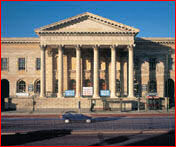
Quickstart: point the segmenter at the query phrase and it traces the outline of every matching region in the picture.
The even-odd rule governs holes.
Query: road
[[[1,121],[1,132],[5,133],[6,132],[20,132],[33,131],[57,129],[68,129],[73,131],[74,130],[136,130],[157,129],[174,129],[175,127],[175,117],[171,116],[155,116],[150,117],[97,117],[93,119],[96,121],[90,124],[82,123],[76,123],[64,124],[62,119],[56,118],[2,118]]]
[[[173,132],[171,138],[167,133],[167,131],[175,129],[175,116],[153,116],[137,117],[131,116],[129,117],[95,117],[94,122],[90,124],[82,123],[76,123],[64,124],[62,119],[56,118],[1,118],[1,124],[2,142],[5,145],[98,145],[128,145],[137,142],[160,136],[165,133],[167,139],[165,139],[166,144],[171,143],[168,139],[174,138]],[[9,139],[11,144],[6,144],[10,142]]]

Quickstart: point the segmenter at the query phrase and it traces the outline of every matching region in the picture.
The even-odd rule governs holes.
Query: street
[[[12,118],[2,118],[1,121],[2,145],[44,145],[42,146],[51,145],[126,145],[162,135],[165,134],[167,139],[171,139],[169,131],[175,129],[175,116],[143,116],[139,117],[131,116],[121,117],[95,117],[93,123],[87,124],[83,122],[81,123],[74,123],[66,124],[59,118],[16,118],[18,117]],[[170,140],[165,140],[166,144],[169,142],[171,143]],[[174,132],[173,134],[173,130],[171,133],[173,138]]]

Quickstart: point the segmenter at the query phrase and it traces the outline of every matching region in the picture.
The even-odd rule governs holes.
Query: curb
[[[93,131],[85,130],[83,131],[72,131],[71,134],[74,135],[85,135],[100,134],[162,134],[167,133],[171,130],[123,130],[113,131],[111,130],[107,131],[109,130],[105,130],[101,131],[103,130],[99,130]]]
[[[171,130],[113,130],[115,131],[111,130],[85,130],[81,131],[73,131],[72,130],[71,135],[91,135],[106,134],[164,134],[169,132]],[[27,134],[28,132],[23,131],[21,132],[6,132],[0,134],[2,135],[8,135],[23,134]]]

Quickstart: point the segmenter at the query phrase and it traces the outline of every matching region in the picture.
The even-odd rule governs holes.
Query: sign
[[[16,96],[21,97],[28,97],[30,95],[27,93],[16,93]]]
[[[100,96],[106,96],[104,97],[110,96],[110,90],[100,90]]]
[[[93,94],[93,87],[83,87],[83,96],[92,96]]]
[[[33,91],[33,84],[29,84],[28,87],[28,91],[31,92]]]
[[[73,90],[66,90],[65,93],[65,97],[74,97],[75,95],[75,91]]]

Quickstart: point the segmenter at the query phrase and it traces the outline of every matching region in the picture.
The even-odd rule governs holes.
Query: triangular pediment
[[[87,33],[99,33],[101,32],[106,33],[110,32],[111,33],[131,33],[136,34],[140,31],[139,30],[134,28],[117,22],[104,18],[100,16],[95,15],[88,12],[81,14],[64,20],[48,25],[35,30],[35,31],[37,34],[44,33],[78,33],[76,32],[82,33],[86,32]]]

